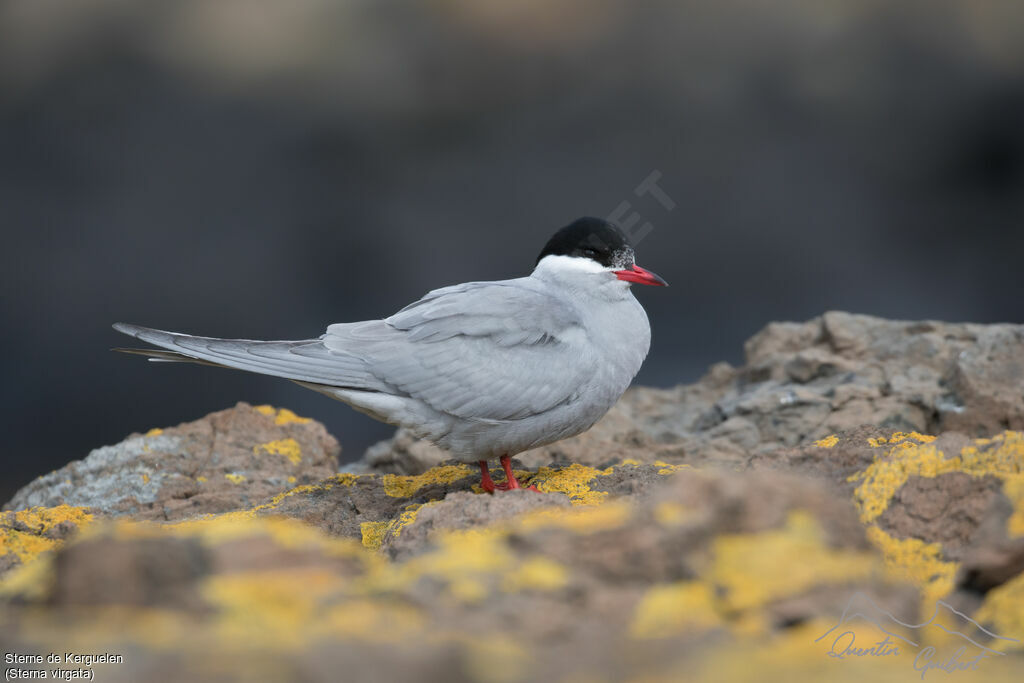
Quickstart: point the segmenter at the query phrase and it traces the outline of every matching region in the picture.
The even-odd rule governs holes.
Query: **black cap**
[[[558,231],[547,243],[538,257],[537,262],[549,255],[558,255],[591,259],[605,267],[625,267],[634,265],[634,253],[624,233],[615,225],[605,220],[591,217],[583,217]]]

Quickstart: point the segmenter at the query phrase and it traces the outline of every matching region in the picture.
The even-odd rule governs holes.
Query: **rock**
[[[364,546],[373,549],[402,547],[394,540],[417,522],[419,513],[427,513],[429,521],[421,522],[418,528],[428,530],[434,525],[456,528],[489,520],[537,505],[548,506],[596,504],[614,496],[640,496],[653,485],[679,469],[667,463],[648,464],[620,463],[599,469],[574,464],[563,468],[540,468],[537,472],[515,469],[516,475],[525,486],[535,486],[541,491],[482,499],[467,494],[481,492],[478,484],[479,469],[462,463],[449,461],[418,475],[359,475],[341,473],[314,485],[301,486],[277,496],[267,503],[245,510],[247,517],[284,516],[300,520],[334,535],[360,539]],[[457,505],[450,500],[475,501],[463,511],[456,513]],[[441,511],[431,507],[441,503]]]
[[[386,547],[399,554],[402,543],[395,543],[406,527],[416,522],[420,510],[460,493],[481,492],[477,485],[479,469],[451,461],[418,475],[357,475],[342,472],[312,484],[299,485],[252,506],[247,497],[237,499],[236,508],[225,512],[238,519],[273,518],[285,517],[297,520],[335,536],[357,539],[366,547],[375,550]],[[542,493],[531,492],[521,499],[514,492],[508,501],[522,500],[522,504],[508,509],[498,501],[486,503],[487,515],[505,515],[531,506],[588,505],[600,503],[612,496],[641,496],[655,483],[676,471],[679,467],[663,463],[648,464],[620,463],[603,469],[574,465],[559,469],[543,468],[535,472],[517,469],[516,474],[525,485],[538,487]],[[42,554],[60,547],[61,541],[73,531],[93,522],[97,507],[79,508],[62,505],[57,507],[5,513],[0,519],[0,575]],[[444,508],[452,512],[442,521],[432,510],[428,517],[435,521],[421,523],[418,529],[427,530],[432,525],[460,527],[485,518],[472,516],[472,504],[462,516],[462,523],[458,522],[454,504]],[[147,513],[107,515],[96,512],[95,517],[114,516],[151,519]],[[127,463],[126,468],[135,469],[135,463]]]
[[[987,325],[896,321],[832,311],[805,323],[771,323],[745,343],[746,365],[736,368],[718,363],[696,384],[668,389],[631,389],[610,412],[587,433],[516,456],[528,467],[574,462],[596,466],[620,459],[727,465],[740,465],[751,452],[768,452],[780,447],[805,445],[835,432],[848,431],[868,423],[891,431],[914,431],[933,434],[956,430],[973,437],[990,436],[1006,429],[1024,430],[1024,325]],[[352,471],[421,472],[447,458],[442,451],[400,430],[393,439],[375,445]]]
[[[340,474],[281,494],[260,506],[178,522],[92,521],[87,534],[73,538],[0,584],[9,607],[0,617],[0,639],[19,652],[45,651],[46,643],[73,639],[88,651],[132,652],[132,666],[98,668],[105,680],[133,680],[141,669],[163,680],[194,680],[216,665],[226,681],[287,677],[331,681],[341,669],[350,680],[372,680],[382,671],[410,680],[491,680],[494,666],[504,670],[503,680],[599,676],[627,680],[639,670],[673,680],[683,671],[707,671],[693,680],[717,680],[737,660],[798,680],[817,680],[836,641],[828,634],[839,624],[872,645],[886,636],[870,624],[842,625],[841,615],[852,610],[909,624],[941,618],[925,641],[943,647],[944,628],[982,636],[969,614],[997,633],[1012,633],[1024,599],[1019,535],[1024,503],[1015,486],[1024,464],[1024,434],[1015,431],[976,441],[954,432],[937,437],[864,428],[805,446],[749,455],[743,471],[626,462],[599,469],[578,464],[516,473],[548,493],[521,491],[492,496],[472,491],[473,467],[451,462],[417,475]],[[976,680],[1013,680],[1024,650],[981,665]],[[902,657],[871,663],[873,673],[894,678],[910,675],[917,650],[906,647]],[[387,653],[384,668],[360,668],[372,652]],[[921,635],[892,621],[886,628],[917,643]],[[764,655],[765,648],[787,652],[784,664]],[[937,610],[941,596],[963,611]]]
[[[249,508],[299,484],[314,483],[336,472],[340,446],[322,425],[283,409],[239,403],[235,408],[213,413],[199,420],[169,428],[131,435],[121,443],[96,449],[83,459],[43,476],[24,487],[4,506],[5,510],[66,505],[87,507],[95,514],[119,516],[129,515],[135,519],[173,520],[201,514]]]
[[[518,516],[532,510],[565,507],[572,505],[565,495],[538,495],[534,492],[523,489],[504,493],[500,496],[483,496],[465,492],[452,493],[440,501],[433,502],[420,507],[411,523],[403,527],[400,534],[390,535],[381,543],[392,559],[403,559],[423,552],[440,532],[482,527]]]
[[[632,390],[591,432],[513,460],[517,479],[540,490],[487,495],[478,490],[476,466],[451,461],[403,433],[347,472],[334,473],[331,442],[320,427],[275,409],[241,406],[160,434],[136,436],[64,469],[82,488],[60,489],[58,475],[20,491],[14,505],[45,502],[53,507],[11,510],[0,515],[0,634],[6,652],[45,653],[68,642],[87,652],[131,653],[121,665],[95,665],[101,680],[336,680],[465,680],[844,680],[920,678],[917,662],[979,661],[956,672],[958,681],[1018,681],[1024,654],[1024,432],[1014,430],[1024,398],[1013,392],[1019,353],[1017,327],[896,322],[832,313],[806,323],[771,324],[749,342],[745,367],[716,366],[692,387]],[[174,505],[174,485],[189,462],[228,481],[224,467],[244,468],[244,479],[191,506]],[[116,489],[143,468],[165,477],[158,496],[147,504],[137,488]],[[301,480],[283,444],[290,438],[316,474]],[[871,660],[831,657],[846,647],[876,648]],[[150,440],[167,435],[180,439],[154,456]],[[900,651],[876,654],[888,640]],[[905,427],[935,427],[934,436]],[[295,486],[277,485],[288,471]]]
[[[347,464],[341,469],[345,472],[358,473],[374,472],[406,475],[418,475],[450,458],[450,454],[430,442],[416,438],[406,428],[399,428],[391,439],[379,442],[368,449],[362,460]]]
[[[645,667],[664,674],[710,647],[714,651],[745,646],[733,632],[757,623],[761,638],[797,643],[811,638],[796,623],[828,624],[855,590],[871,596],[904,620],[916,615],[916,590],[883,577],[880,559],[866,541],[851,503],[832,497],[812,483],[781,474],[700,473],[685,471],[663,477],[645,498],[569,508],[563,496],[535,505],[545,497],[523,491],[508,497],[513,514],[497,505],[499,497],[458,493],[424,510],[393,563],[347,539],[336,539],[299,521],[225,515],[169,524],[134,522],[109,523],[43,561],[52,579],[39,594],[22,594],[0,621],[0,635],[16,651],[33,652],[45,642],[65,642],[73,633],[87,651],[132,652],[133,667],[98,669],[104,680],[129,680],[142,664],[158,680],[195,680],[215,665],[225,681],[305,672],[304,680],[335,680],[339,670],[352,680],[368,652],[387,652],[386,672],[401,672],[407,680],[434,680],[433,672],[417,670],[426,660],[459,680],[491,680],[491,666],[505,669],[502,680],[564,679],[571,674],[623,678],[635,670],[630,653],[644,652]],[[815,570],[794,572],[791,561],[797,557]],[[364,680],[374,680],[380,669],[364,670]],[[178,657],[166,657],[168,636]],[[110,575],[101,569],[114,557]]]
[[[87,508],[60,505],[52,508],[38,508],[0,513],[0,577],[16,567],[35,558],[41,554],[58,548],[62,542],[93,521],[94,517]]]
[[[877,428],[865,427],[846,433],[834,435],[807,446],[752,455],[747,465],[753,469],[798,472],[824,481],[839,495],[855,502],[870,539],[883,552],[892,567],[922,587],[926,602],[953,595],[953,591],[986,590],[998,585],[996,577],[1017,574],[1015,537],[1024,535],[1024,488],[1020,485],[1024,464],[1024,432],[1006,432],[987,438],[971,440],[961,433],[949,432],[936,437],[915,433],[888,433]]]
[[[55,579],[48,601],[55,606],[118,605],[141,607],[169,606],[178,609],[199,609],[203,604],[198,589],[198,580],[210,571],[211,557],[196,538],[137,538],[128,543],[106,536],[83,539],[56,554],[53,567]]]

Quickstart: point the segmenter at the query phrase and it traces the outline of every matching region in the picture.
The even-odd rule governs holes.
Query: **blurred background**
[[[394,430],[286,381],[200,367],[160,366],[107,351],[131,341],[109,329],[117,320],[212,336],[283,339],[317,337],[328,323],[386,316],[431,289],[457,282],[523,276],[552,231],[583,215],[616,216],[639,235],[638,262],[668,279],[671,289],[636,291],[653,323],[653,348],[637,382],[662,387],[695,380],[713,361],[741,361],[742,342],[771,319],[803,320],[832,308],[906,319],[1022,322],[1024,231],[1024,3],[1007,1],[757,0],[524,0],[216,0],[3,0],[0,4],[0,217],[2,228],[2,502],[29,479],[136,431],[188,421],[241,400],[286,406],[325,422],[351,460]],[[655,181],[663,194],[636,192],[644,180]]]

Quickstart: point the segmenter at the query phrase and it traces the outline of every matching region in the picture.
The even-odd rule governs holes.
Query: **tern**
[[[201,337],[122,323],[113,324],[116,330],[163,349],[114,349],[148,356],[150,360],[192,362],[281,377],[345,403],[375,419],[405,428],[451,453],[457,460],[479,463],[483,491],[521,489],[511,467],[511,456],[585,432],[614,405],[633,380],[649,351],[651,333],[647,315],[631,291],[631,283],[666,286],[664,279],[635,264],[634,251],[620,227],[599,218],[581,218],[555,233],[541,251],[530,276],[500,281],[471,282],[437,289],[385,319],[331,324],[320,338],[294,341],[265,341]],[[506,481],[497,485],[489,475],[488,460],[499,458]]]

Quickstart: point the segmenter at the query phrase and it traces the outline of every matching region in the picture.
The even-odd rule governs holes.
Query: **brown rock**
[[[70,545],[56,556],[54,563],[55,581],[50,601],[55,606],[100,605],[163,606],[178,609],[198,609],[202,603],[197,588],[198,580],[210,572],[211,557],[197,540],[173,538],[138,538],[128,542],[107,537],[100,537]]]
[[[296,485],[316,482],[336,472],[340,446],[321,424],[286,411],[240,403],[235,408],[213,413],[199,420],[166,429],[155,429],[143,435],[133,435],[117,445],[96,449],[81,461],[76,461],[25,486],[4,507],[9,510],[39,506],[50,507],[62,504],[88,507],[95,512],[114,516],[129,515],[136,519],[180,519],[200,514],[250,508]]]
[[[946,558],[958,561],[962,559],[965,548],[973,542],[975,532],[989,516],[1003,516],[999,512],[1002,484],[996,477],[972,477],[959,471],[932,477],[911,476],[898,491],[887,509],[877,520],[877,525],[895,538],[919,538],[942,544]]]
[[[132,653],[131,667],[103,669],[106,680],[127,680],[142,668],[161,680],[205,679],[211,669],[222,673],[220,680],[299,678],[315,681],[388,674],[408,680],[489,680],[493,669],[511,670],[530,662],[520,680],[588,674],[623,679],[638,671],[663,673],[710,647],[740,647],[734,631],[744,624],[764,624],[766,643],[786,639],[792,624],[835,619],[851,595],[860,590],[903,619],[915,618],[915,590],[883,579],[879,559],[867,543],[850,504],[833,496],[814,481],[773,473],[683,472],[644,489],[646,495],[593,507],[566,508],[564,497],[521,491],[502,496],[453,492],[445,500],[419,508],[418,517],[390,546],[397,559],[392,563],[350,541],[334,539],[293,521],[223,517],[179,524],[110,526],[62,549],[52,563],[53,582],[38,595],[25,595],[0,617],[0,636],[24,653],[75,634],[79,648]],[[660,591],[670,600],[681,589],[698,600],[695,627],[685,627],[692,614],[657,607]],[[791,572],[792,563],[829,559],[821,573]],[[366,669],[368,653],[385,656],[387,661]],[[168,656],[167,634],[173,634],[173,657]]]
[[[421,553],[426,549],[437,532],[479,528],[518,516],[528,511],[544,508],[570,507],[569,500],[562,494],[542,494],[522,489],[491,496],[460,492],[450,493],[442,501],[419,508],[413,523],[402,528],[399,535],[389,536],[382,545],[392,559],[399,560]]]

